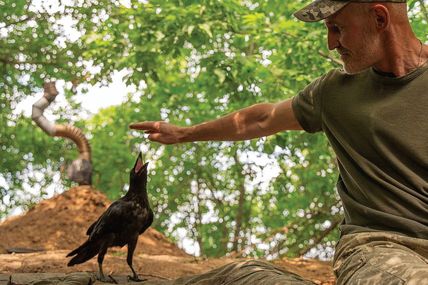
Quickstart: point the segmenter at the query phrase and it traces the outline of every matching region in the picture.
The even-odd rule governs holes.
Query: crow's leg
[[[107,250],[107,248],[103,248],[98,255],[98,261],[99,273],[97,277],[98,280],[102,282],[109,283],[113,283],[118,284],[118,282],[110,275],[107,276],[111,279],[108,279],[106,278],[103,272],[102,266],[103,260]]]
[[[98,260],[99,273],[97,277],[97,279],[103,282],[107,282],[108,281],[105,277],[105,276],[103,272],[102,264],[104,259],[104,257],[107,251],[107,247],[104,243],[98,255],[97,262]]]
[[[105,240],[101,246],[97,259],[98,263],[99,271],[99,275],[98,273],[97,279],[102,282],[115,283],[117,284],[117,282],[114,278],[109,275],[110,280],[106,278],[103,271],[102,264],[106,253],[110,243],[114,238],[114,236],[110,236]]]
[[[146,279],[140,279],[134,269],[132,265],[133,261],[133,254],[137,244],[138,238],[138,236],[130,242],[128,243],[127,262],[127,263],[131,269],[133,274],[133,276],[128,276],[129,280],[135,281],[138,282],[148,280]]]

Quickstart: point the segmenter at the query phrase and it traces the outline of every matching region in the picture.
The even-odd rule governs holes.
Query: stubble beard
[[[362,38],[360,44],[353,49],[353,51],[344,48],[340,51],[339,51],[342,56],[343,65],[344,71],[348,74],[356,74],[361,72],[373,66],[376,62],[378,48],[380,45],[380,40],[371,33],[369,31],[365,31]]]
[[[348,74],[357,74],[369,68],[375,64],[372,60],[372,54],[370,51],[366,50],[349,55],[342,57],[344,71]]]

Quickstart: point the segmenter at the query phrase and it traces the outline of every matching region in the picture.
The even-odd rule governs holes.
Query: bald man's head
[[[366,17],[370,15],[376,7],[383,6],[388,10],[390,17],[390,21],[393,23],[409,23],[407,12],[407,4],[405,3],[378,2],[366,3],[362,3],[355,2],[348,4],[353,10],[361,16]]]

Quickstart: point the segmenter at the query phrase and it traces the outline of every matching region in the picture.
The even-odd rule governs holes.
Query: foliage
[[[2,164],[0,175],[6,182],[0,197],[11,199],[10,207],[20,203],[15,194],[24,189],[24,182],[32,169],[48,170],[38,182],[41,190],[46,188],[60,161],[69,161],[74,154],[69,143],[48,137],[40,131],[24,116],[12,113],[17,101],[39,90],[44,79],[61,79],[67,82],[66,89],[83,82],[108,84],[114,71],[127,70],[126,83],[135,86],[136,92],[130,95],[125,103],[105,109],[89,119],[75,122],[88,134],[93,151],[94,185],[114,199],[126,191],[129,171],[140,148],[150,163],[150,194],[156,214],[155,226],[175,240],[182,234],[196,244],[202,255],[220,256],[233,252],[239,255],[291,256],[302,255],[317,246],[332,247],[338,235],[337,226],[341,218],[341,207],[335,191],[336,171],[335,160],[323,135],[309,135],[302,132],[288,132],[262,139],[236,143],[224,142],[193,143],[174,146],[163,146],[148,142],[141,133],[128,130],[127,126],[130,122],[160,119],[183,125],[196,124],[258,102],[282,100],[293,96],[314,78],[337,66],[334,55],[326,50],[323,24],[306,24],[296,21],[291,13],[303,5],[303,1],[239,1],[235,0],[171,1],[83,1],[72,2],[60,11],[33,11],[26,1],[7,1],[0,17],[2,46],[8,47],[0,58],[1,88],[6,97],[1,97],[1,129]],[[426,18],[421,1],[410,1],[412,24],[420,37],[426,36]],[[66,39],[58,46],[61,30],[54,25],[65,16],[73,18],[72,27],[80,33],[78,39]],[[59,121],[76,121],[76,109],[63,109],[56,114]],[[75,106],[74,93],[67,91],[69,102]]]

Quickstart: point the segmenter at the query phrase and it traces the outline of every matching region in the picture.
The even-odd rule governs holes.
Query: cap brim
[[[345,6],[351,2],[349,1],[344,1],[322,0],[317,0],[312,3],[306,6],[300,10],[294,13],[295,17],[302,21],[309,22],[316,22],[324,19],[334,14],[340,10]]]

